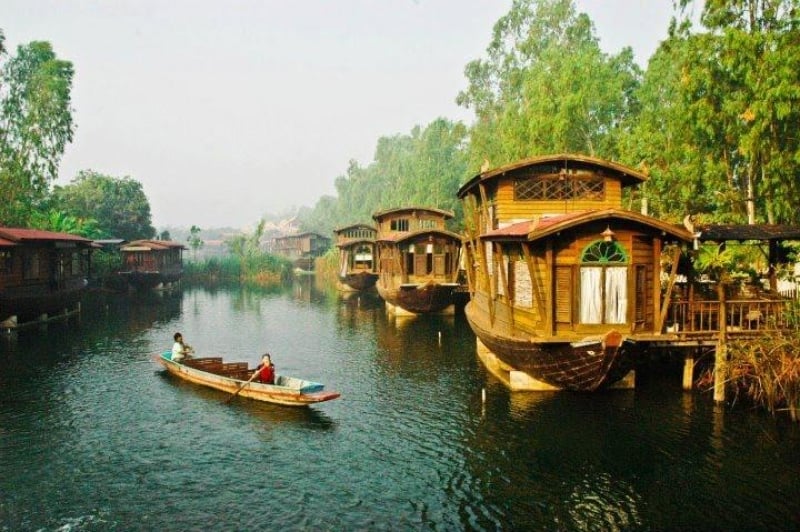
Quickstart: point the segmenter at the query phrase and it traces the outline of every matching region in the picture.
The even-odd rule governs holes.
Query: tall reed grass
[[[243,284],[264,285],[277,284],[292,278],[292,264],[290,260],[278,256],[266,254],[244,256],[230,255],[222,258],[214,257],[198,262],[191,262],[184,264],[183,278],[185,282],[231,284]]]
[[[787,310],[790,328],[759,337],[730,341],[728,345],[729,361],[729,382],[737,395],[742,393],[757,404],[765,408],[774,415],[783,411],[788,412],[792,421],[800,421],[800,327],[800,304],[795,300]]]

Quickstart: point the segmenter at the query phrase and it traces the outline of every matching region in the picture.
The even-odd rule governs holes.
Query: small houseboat
[[[142,291],[170,285],[179,281],[183,272],[182,251],[187,249],[181,242],[162,240],[136,240],[128,243],[120,248],[123,266],[119,274],[125,279],[131,288]]]
[[[685,228],[622,208],[622,189],[646,181],[644,174],[616,163],[579,155],[554,155],[531,158],[477,174],[457,191],[465,210],[467,268],[471,299],[464,312],[477,337],[479,354],[485,365],[512,389],[563,389],[591,391],[610,386],[626,377],[633,366],[635,355],[661,334],[666,311],[661,292],[661,258],[666,246],[674,244],[677,251],[694,238]]]
[[[375,227],[367,224],[354,224],[334,230],[336,238],[336,245],[339,251],[338,289],[344,291],[361,291],[370,289],[374,287],[378,277],[375,259],[375,242],[377,231]]]
[[[296,234],[274,238],[270,245],[269,252],[287,258],[292,261],[295,269],[305,272],[313,272],[316,258],[323,255],[330,247],[331,239],[317,233],[311,232],[305,232]]]
[[[55,314],[65,314],[77,310],[82,295],[87,285],[93,241],[76,235],[31,229],[13,228],[0,228],[0,323],[11,329],[21,323]]]
[[[379,294],[385,301],[390,311],[400,314],[453,313],[453,293],[459,285],[458,281],[461,247],[461,236],[446,229],[445,222],[453,217],[453,212],[433,208],[417,207],[406,207],[377,212],[373,216],[378,228],[376,243],[379,276],[376,286]]]

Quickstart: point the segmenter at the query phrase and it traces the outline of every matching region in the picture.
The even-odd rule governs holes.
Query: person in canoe
[[[275,384],[275,367],[271,361],[271,357],[269,353],[265,353],[262,357],[261,363],[257,366],[256,371],[260,373],[258,378],[259,382],[267,384]]]
[[[182,335],[179,331],[174,334],[174,343],[172,348],[172,352],[171,359],[176,362],[180,362],[187,358],[190,358],[190,354],[194,352],[193,348],[184,342]]]

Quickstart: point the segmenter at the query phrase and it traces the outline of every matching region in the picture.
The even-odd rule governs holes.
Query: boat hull
[[[466,305],[465,313],[470,327],[487,349],[506,365],[533,378],[556,388],[577,391],[594,391],[608,387],[619,381],[633,369],[635,356],[642,347],[632,340],[624,338],[618,331],[610,331],[601,337],[594,337],[575,342],[565,341],[539,341],[500,334],[487,325],[472,302]]]
[[[337,392],[324,391],[321,384],[294,378],[281,376],[276,378],[276,385],[265,384],[205,371],[198,368],[222,365],[221,359],[216,357],[193,359],[190,363],[196,367],[172,361],[169,352],[157,356],[153,358],[164,367],[168,373],[186,381],[233,394],[240,390],[237,395],[259,401],[288,406],[303,407],[337,398],[341,395]],[[239,375],[253,371],[246,370],[239,371]],[[203,362],[214,362],[207,364]]]
[[[453,291],[459,286],[455,283],[435,283],[413,284],[405,284],[395,288],[387,288],[378,283],[377,288],[379,294],[385,301],[406,311],[416,314],[434,313],[442,311],[453,304]]]
[[[378,274],[370,272],[357,272],[352,273],[348,273],[344,275],[340,275],[339,280],[342,285],[347,289],[355,291],[361,291],[370,289],[374,287],[378,278]]]

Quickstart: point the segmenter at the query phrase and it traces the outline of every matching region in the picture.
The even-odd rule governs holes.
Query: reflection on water
[[[0,341],[0,530],[260,529],[567,530],[786,530],[800,526],[800,434],[797,428],[756,412],[718,410],[707,394],[682,392],[679,377],[644,379],[645,387],[598,394],[549,393],[513,395],[483,370],[475,354],[475,340],[462,315],[397,318],[387,313],[381,299],[372,293],[345,297],[305,276],[292,285],[270,290],[196,288],[157,295],[103,295],[85,306],[80,321],[59,323]],[[225,403],[228,395],[167,376],[149,357],[169,347],[175,330],[180,330],[201,356],[214,354],[254,364],[265,349],[271,351],[279,372],[316,380],[342,393],[340,399],[305,409],[288,408],[241,399]]]

